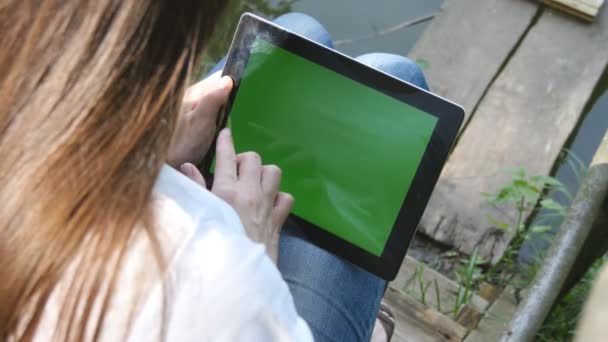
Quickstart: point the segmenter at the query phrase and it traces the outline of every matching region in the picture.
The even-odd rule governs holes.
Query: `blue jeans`
[[[280,238],[278,267],[289,286],[298,312],[302,318],[306,320],[312,331],[316,341],[369,341],[381,300],[386,287],[386,281],[323,250],[301,238],[299,228],[288,220]],[[429,90],[426,81],[419,67],[407,58],[397,55],[378,53],[371,53],[356,57],[359,61],[420,87]],[[333,44],[330,36],[323,26],[313,18],[300,13],[289,13],[275,19],[274,23],[331,48]],[[211,73],[222,69],[225,62],[225,58],[212,69]]]

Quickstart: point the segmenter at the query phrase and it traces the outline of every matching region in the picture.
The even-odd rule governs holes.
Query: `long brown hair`
[[[107,308],[115,292],[114,285],[129,243],[135,235],[144,231],[149,239],[154,240],[150,211],[151,189],[166,156],[183,90],[190,72],[224,5],[222,0],[71,0],[6,0],[0,3],[0,339],[32,340],[51,294],[69,267],[76,266],[75,276],[69,286],[70,299],[62,303],[60,323],[53,336],[61,340],[82,340],[87,336],[98,339]],[[102,302],[101,313],[91,322],[95,301]]]

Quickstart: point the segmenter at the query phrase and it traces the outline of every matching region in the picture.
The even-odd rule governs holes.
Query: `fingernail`
[[[229,137],[231,134],[231,129],[227,127],[222,129],[221,134],[226,135],[224,136]]]

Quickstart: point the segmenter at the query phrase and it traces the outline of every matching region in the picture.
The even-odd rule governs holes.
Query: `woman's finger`
[[[278,166],[274,165],[264,165],[262,171],[261,182],[263,191],[274,199],[274,198],[279,190],[280,185],[281,181],[282,171]]]
[[[202,186],[206,188],[206,184],[204,178],[200,172],[196,167],[196,166],[190,163],[185,163],[180,166],[180,168],[181,172],[187,176],[189,178]]]
[[[292,208],[295,201],[292,195],[284,192],[279,192],[276,197],[274,209],[273,214],[273,219],[274,223],[278,226],[282,226],[290,213]]]
[[[237,181],[237,159],[230,129],[224,128],[220,133],[217,139],[216,146],[215,175],[214,185],[222,185],[231,184]]]
[[[258,153],[252,152],[240,153],[237,157],[238,167],[238,177],[239,181],[244,183],[258,188],[258,190],[261,185],[262,169],[262,163],[261,158]]]
[[[231,91],[233,87],[233,82],[232,78],[228,76],[224,76],[216,82],[210,85],[208,91],[204,93],[199,103],[203,103],[205,112],[210,113],[216,114],[220,109],[227,101]]]
[[[205,93],[209,87],[209,85],[214,83],[220,80],[221,76],[221,71],[219,71],[194,84],[187,88],[184,97],[184,102],[193,103],[198,103],[202,98]]]
[[[226,76],[220,78],[220,73],[218,72],[188,88],[184,97],[184,111],[189,112],[201,107],[198,105],[204,102],[204,108],[206,112],[209,111],[216,113],[221,106],[225,104],[233,87],[233,82],[232,77]]]

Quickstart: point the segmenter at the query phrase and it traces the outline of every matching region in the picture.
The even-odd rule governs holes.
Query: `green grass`
[[[537,334],[536,341],[544,342],[563,341],[572,341],[576,327],[585,302],[593,285],[595,279],[602,266],[606,263],[605,257],[596,262],[583,278],[553,309],[550,313]]]

